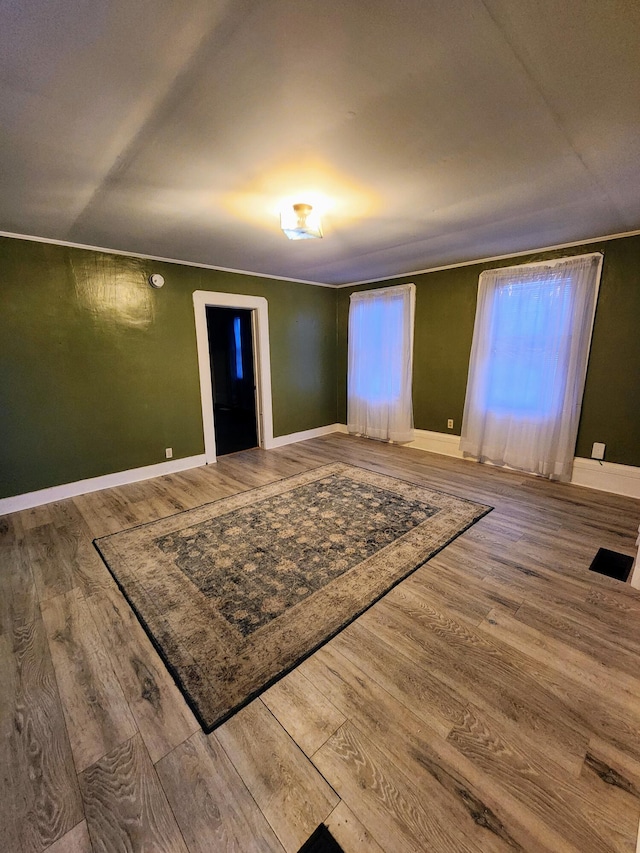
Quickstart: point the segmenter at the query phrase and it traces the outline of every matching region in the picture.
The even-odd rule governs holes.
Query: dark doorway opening
[[[207,306],[206,311],[213,397],[216,455],[223,455],[258,446],[258,441],[252,319],[252,310]]]

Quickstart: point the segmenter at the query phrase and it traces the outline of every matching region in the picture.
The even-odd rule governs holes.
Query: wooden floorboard
[[[348,807],[345,802],[341,800],[329,816],[325,822],[332,835],[344,850],[357,851],[361,853],[383,853],[383,849],[376,841],[372,835],[356,817]]]
[[[79,775],[90,837],[95,851],[135,851],[152,850],[156,853],[187,853],[187,848],[163,789],[140,736],[136,735],[113,749]]]
[[[261,695],[261,699],[273,715],[307,756],[312,756],[315,751],[345,722],[345,718],[303,674],[299,669],[295,669]]]
[[[185,703],[171,676],[154,649],[146,633],[114,584],[113,588],[90,597],[87,601],[105,645],[108,657],[151,758],[154,763],[200,728],[197,721]]]
[[[329,644],[302,665],[308,677],[318,685],[345,714],[362,735],[385,756],[384,766],[392,765],[398,768],[428,802],[425,791],[436,781],[444,801],[443,811],[457,828],[462,826],[466,835],[477,839],[475,849],[484,850],[502,842],[514,850],[562,850],[563,840],[551,826],[520,805],[510,792],[497,785],[449,743],[432,724],[430,716],[421,709],[414,713],[373,681],[366,679],[363,673]],[[349,764],[343,769],[337,768],[333,774],[322,760],[334,745],[330,740],[313,758],[336,783],[344,786],[358,782],[359,767],[355,763],[348,778],[343,778]],[[380,842],[369,815],[370,802],[361,800],[357,783],[347,798],[347,804]],[[387,810],[381,802],[375,812],[375,820],[388,823]],[[453,851],[457,849],[453,840],[441,849]],[[386,850],[395,849],[391,841],[381,842]]]
[[[234,766],[214,734],[206,737],[202,731],[198,731],[161,760],[156,767],[190,853],[210,853],[214,851],[260,851],[266,853],[283,853],[283,847]]]
[[[46,849],[46,853],[93,853],[93,849],[85,820],[83,820],[56,842]]]
[[[97,853],[101,851],[262,851],[294,853],[320,822],[326,822],[346,853],[513,853],[635,853],[640,811],[640,592],[587,569],[600,546],[635,554],[640,501],[400,447],[336,434],[271,451],[255,450],[220,458],[216,464],[26,510],[0,520],[0,849],[18,853]],[[418,570],[306,661],[213,733],[205,736],[93,546],[93,539],[312,469],[338,460],[493,506],[493,511]]]
[[[36,619],[15,629],[13,635],[0,638],[0,673],[1,679],[0,708],[0,759],[3,787],[0,811],[3,827],[9,839],[2,850],[39,853],[70,831],[83,817],[79,788],[42,620]]]
[[[272,827],[287,853],[295,853],[316,828],[331,812],[339,801],[334,791],[261,700],[257,698],[216,730],[213,736],[219,741],[242,778],[252,796]]]
[[[43,603],[42,610],[76,767],[79,773],[95,762],[111,749],[132,737],[137,729],[96,624],[93,619],[88,604],[78,588]]]

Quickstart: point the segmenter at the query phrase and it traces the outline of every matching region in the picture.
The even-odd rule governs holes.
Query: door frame
[[[259,446],[268,449],[274,447],[270,359],[268,308],[267,298],[262,297],[207,291],[195,291],[193,295],[203,426],[206,464],[217,462],[210,359],[206,312],[207,307],[226,307],[251,310],[254,333],[254,368],[257,406],[256,411]]]

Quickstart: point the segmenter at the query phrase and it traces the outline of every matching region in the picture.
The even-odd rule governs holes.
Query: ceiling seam
[[[555,125],[560,132],[583,169],[593,183],[599,188],[606,198],[612,211],[616,214],[623,228],[631,227],[624,214],[610,195],[608,190],[597,175],[593,173],[576,147],[560,116],[547,98],[542,87],[512,41],[505,29],[484,0],[478,0],[481,4],[513,56],[524,72],[527,78],[540,97]]]
[[[536,247],[500,255],[480,258],[444,265],[375,278],[331,285],[338,289],[388,281],[395,279],[403,278],[477,265],[481,265],[498,261],[517,258],[533,254],[537,254],[584,246],[589,246],[605,242],[632,237],[640,236],[640,229],[630,231],[579,240],[565,243],[542,247]]]
[[[254,0],[244,0],[241,5],[238,0],[234,0],[234,20],[221,27],[220,22],[213,20],[186,61],[170,82],[164,93],[162,93],[122,152],[118,155],[67,232],[68,239],[72,239],[81,221],[86,215],[105,194],[117,175],[133,162],[141,145],[144,141],[171,111],[175,103],[190,84],[194,72],[200,64],[201,58],[215,47],[217,41],[223,45],[227,43],[235,30],[244,22],[244,7],[239,15],[238,6],[254,6]]]

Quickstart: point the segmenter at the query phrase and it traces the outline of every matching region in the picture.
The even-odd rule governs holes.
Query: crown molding
[[[482,264],[519,257],[530,254],[573,248],[607,241],[640,235],[640,229],[633,231],[585,239],[577,241],[538,248],[527,249],[516,252],[446,265],[418,270],[400,274],[336,285],[329,285],[339,289],[389,281],[401,278],[408,278],[413,276]]]
[[[73,242],[69,241],[10,232],[0,230],[0,237],[81,249],[99,252],[112,255],[122,256],[178,265],[249,276],[301,284],[324,287],[335,289],[336,285],[320,282],[293,278],[277,275],[217,266],[209,264],[146,254]]]

